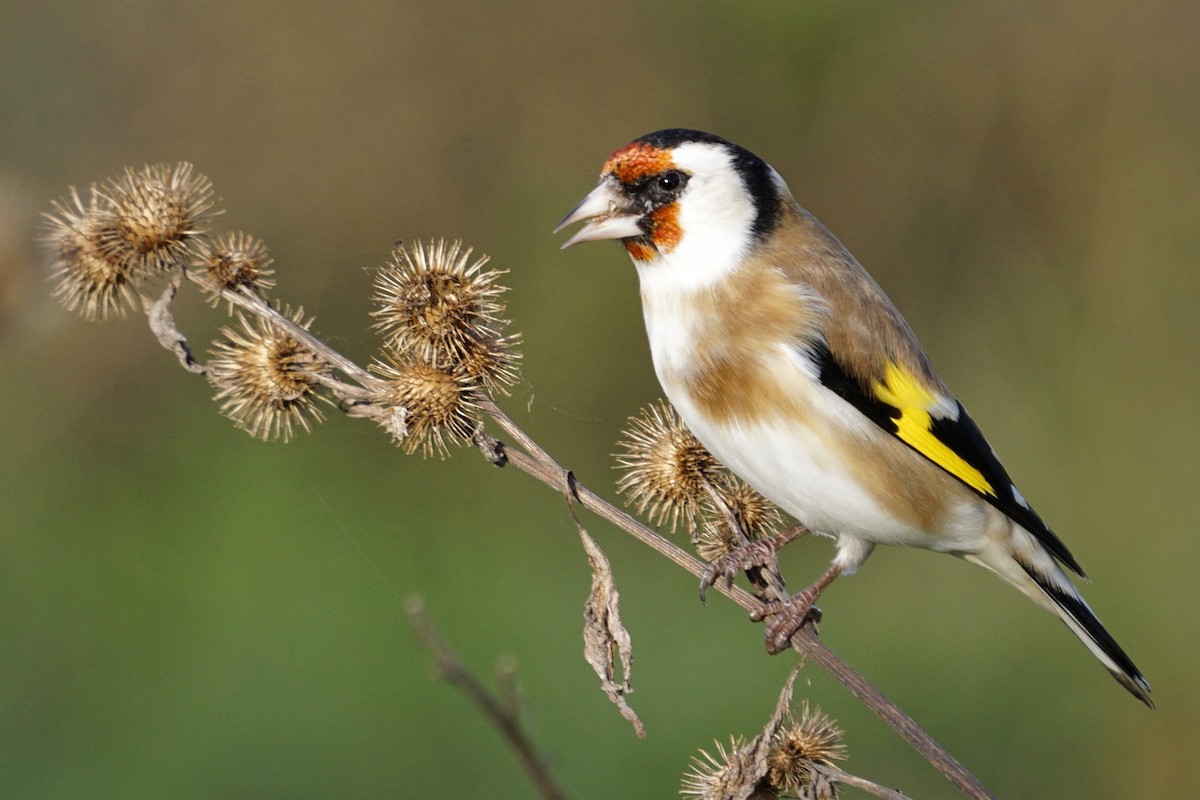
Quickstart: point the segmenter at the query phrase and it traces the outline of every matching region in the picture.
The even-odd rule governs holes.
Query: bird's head
[[[599,183],[559,224],[556,231],[577,222],[586,222],[562,247],[590,241],[620,239],[638,267],[667,262],[676,262],[694,271],[707,264],[717,267],[739,263],[752,246],[771,235],[780,220],[780,200],[789,193],[780,175],[755,154],[712,134],[687,129],[668,129],[645,135],[613,153],[603,165]]]

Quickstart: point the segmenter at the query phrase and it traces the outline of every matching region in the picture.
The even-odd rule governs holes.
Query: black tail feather
[[[1131,693],[1148,706],[1154,709],[1154,704],[1150,697],[1150,685],[1140,671],[1083,600],[1076,594],[1053,585],[1029,566],[1018,561],[1024,570],[1053,602],[1078,626],[1078,630],[1068,624],[1077,635],[1086,636],[1095,649],[1104,654],[1111,663],[1106,665],[1115,678]]]

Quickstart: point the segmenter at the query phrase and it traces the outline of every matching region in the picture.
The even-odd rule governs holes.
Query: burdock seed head
[[[103,242],[112,223],[107,203],[94,185],[88,190],[86,202],[72,186],[69,198],[53,202],[53,213],[45,213],[46,228],[43,240],[50,250],[53,260],[51,276],[58,281],[53,293],[68,310],[77,311],[88,320],[105,320],[113,316],[121,316],[138,302],[138,284],[146,275],[131,264],[112,260],[105,255]]]
[[[53,203],[54,212],[45,214],[48,224],[44,239],[53,252],[53,276],[59,281],[54,293],[69,310],[79,311],[86,319],[101,320],[120,314],[138,302],[142,285],[151,275],[182,263],[200,238],[205,235],[207,221],[213,216],[211,183],[185,162],[173,166],[164,164],[126,170],[122,177],[108,180],[103,186],[91,185],[85,201],[73,187],[70,198]]]
[[[617,485],[629,504],[636,504],[638,513],[645,513],[656,526],[669,521],[672,531],[681,519],[687,526],[692,524],[708,493],[707,485],[717,485],[724,480],[724,471],[721,465],[683,424],[671,406],[663,400],[642,410],[639,416],[631,418],[624,432],[625,438],[617,444],[623,450],[616,454],[619,469],[625,470]]]
[[[754,768],[752,755],[747,752],[747,745],[740,737],[733,737],[728,749],[719,741],[715,742],[717,755],[701,750],[699,756],[693,757],[691,771],[684,775],[680,791],[680,796],[694,800],[726,800],[731,797],[744,796],[751,800],[775,800],[780,797],[778,790],[766,780],[755,780],[753,773]],[[746,790],[753,781],[754,787],[747,795]]]
[[[398,247],[377,277],[375,300],[378,306],[372,315],[378,319],[374,326],[394,350],[404,353],[410,352],[431,363],[442,363],[458,354],[475,340],[490,337],[502,322],[503,305],[498,296],[506,290],[494,282],[501,272],[483,269],[489,259],[485,256],[471,262],[472,248],[463,249],[461,243],[435,239],[427,246],[421,243]]]
[[[782,517],[778,508],[746,483],[735,476],[729,475],[724,482],[714,488],[741,527],[742,531],[750,541],[761,539],[775,532],[782,525]],[[696,542],[697,553],[706,561],[713,562],[727,555],[740,544],[738,536],[731,529],[726,515],[717,506],[710,495],[704,501],[702,512],[703,520]]]
[[[316,401],[331,402],[319,389],[319,378],[332,374],[330,366],[308,347],[271,321],[258,317],[248,319],[238,313],[239,328],[222,327],[221,338],[211,348],[207,374],[218,390],[216,397],[222,412],[252,436],[265,440],[281,438],[286,441],[292,437],[295,426],[310,431],[312,424],[325,419]],[[283,315],[307,330],[313,319],[304,320],[303,308],[297,308],[294,313],[285,308]]]
[[[768,782],[788,793],[818,797],[836,797],[836,787],[813,769],[813,765],[832,766],[833,761],[847,758],[845,746],[842,742],[843,733],[826,714],[818,708],[811,711],[805,702],[799,716],[790,718],[772,737],[768,757]]]
[[[211,295],[210,301],[214,306],[219,303],[221,292],[225,290],[248,289],[258,295],[275,285],[271,268],[272,261],[264,242],[242,232],[225,234],[210,243],[206,242],[199,245],[192,264],[193,268],[203,273],[206,279],[205,288]]]
[[[502,272],[483,269],[489,259],[485,256],[471,261],[472,248],[436,239],[427,245],[420,243],[398,247],[376,278],[374,327],[385,337],[386,346],[392,351],[438,367],[460,368],[486,389],[504,392],[517,382],[518,336],[505,333],[509,323],[503,318],[504,306],[499,296],[507,290],[495,282]]]
[[[487,393],[509,395],[511,388],[519,382],[519,363],[522,356],[517,349],[521,339],[519,332],[474,340],[465,346],[455,365],[460,368],[462,372],[484,388]]]
[[[479,414],[475,401],[477,386],[460,368],[439,366],[387,348],[384,352],[384,359],[371,364],[371,370],[381,378],[385,386],[372,399],[374,403],[386,409],[391,409],[391,413],[379,417],[379,421],[405,451],[411,454],[419,449],[426,458],[436,453],[444,459],[449,453],[448,443],[462,444],[469,440],[479,425]]]
[[[162,164],[144,166],[136,170],[127,167],[123,176],[108,181],[100,191],[105,200],[105,224],[101,230],[100,245],[106,258],[131,270],[154,273],[182,263],[191,251],[192,242],[207,233],[207,223],[213,216],[212,183],[188,163],[182,162],[174,165]]]

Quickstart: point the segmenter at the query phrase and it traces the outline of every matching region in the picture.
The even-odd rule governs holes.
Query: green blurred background
[[[885,286],[1034,502],[1092,574],[1086,596],[1151,680],[1160,709],[1150,713],[1124,692],[1059,623],[977,568],[926,553],[881,549],[859,575],[826,593],[824,637],[1003,797],[1185,797],[1198,795],[1197,448],[1200,280],[1200,5],[1182,0],[1143,3],[617,2],[5,3],[0,6],[0,453],[0,790],[3,798],[536,797],[496,732],[433,672],[402,614],[403,597],[420,592],[442,631],[485,677],[501,654],[515,654],[532,732],[575,797],[672,797],[694,749],[762,726],[793,658],[765,656],[758,629],[725,600],[699,605],[693,580],[593,518],[584,520],[612,558],[636,652],[634,702],[651,734],[639,741],[606,700],[580,654],[581,606],[590,578],[571,520],[557,496],[512,470],[499,472],[467,450],[444,462],[405,457],[366,422],[337,418],[290,445],[256,443],[218,415],[204,383],[183,373],[138,319],[90,325],[55,305],[35,242],[37,214],[68,190],[147,162],[189,160],[216,183],[225,228],[264,237],[276,261],[280,297],[317,315],[316,329],[356,359],[375,349],[368,318],[371,272],[398,238],[461,237],[508,270],[510,314],[525,337],[524,383],[505,405],[518,422],[591,487],[613,496],[612,452],[625,418],[656,397],[632,268],[615,244],[559,252],[551,227],[590,187],[606,154],[639,134],[671,125],[713,130],[763,155]],[[852,770],[920,798],[955,796],[941,777],[812,664],[799,690],[846,728]],[[826,540],[793,545],[785,565],[797,585],[818,574],[833,551]],[[193,297],[181,303],[180,320],[201,346],[219,318]]]

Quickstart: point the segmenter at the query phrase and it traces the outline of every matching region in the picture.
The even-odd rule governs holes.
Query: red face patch
[[[629,239],[624,242],[627,251],[636,261],[648,261],[660,254],[669,253],[679,242],[682,236],[682,230],[678,221],[678,204],[673,202],[652,211],[647,220],[649,231],[649,243],[639,239]]]
[[[645,243],[638,239],[626,239],[624,245],[628,254],[636,261],[641,262],[650,261],[657,255],[657,251],[654,246]]]
[[[613,174],[622,184],[630,185],[649,176],[657,174],[674,166],[669,152],[645,143],[636,142],[622,148],[611,155],[604,165],[601,175]]]
[[[632,186],[675,167],[670,152],[643,142],[636,142],[622,148],[611,155],[602,168],[602,176],[612,175],[625,186]],[[624,243],[628,253],[635,261],[650,261],[660,254],[670,252],[678,243],[683,233],[678,222],[678,206],[675,201],[654,210],[644,221],[647,232],[646,238],[626,239]]]

